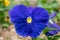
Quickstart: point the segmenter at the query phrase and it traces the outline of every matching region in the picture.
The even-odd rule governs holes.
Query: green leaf
[[[8,28],[9,26],[9,24],[5,23],[3,24],[2,25],[3,28]]]
[[[43,7],[44,8],[43,4],[39,2],[37,5],[39,7]]]
[[[60,35],[55,35],[53,38],[53,40],[60,40]]]
[[[30,5],[29,1],[25,0],[25,5],[28,6]]]
[[[46,40],[43,38],[38,37],[36,38],[32,38],[32,40]]]
[[[5,9],[1,7],[0,6],[0,11],[4,11]]]
[[[44,34],[49,31],[53,30],[57,30],[54,28],[50,28],[46,27],[43,31]]]
[[[54,10],[52,9],[50,9],[48,10],[50,14],[54,12]]]
[[[46,40],[46,39],[38,37],[37,40]]]
[[[56,17],[58,17],[56,18],[60,20],[60,12],[59,12]]]
[[[54,35],[56,36],[51,37],[53,36],[47,36],[47,39],[50,40],[59,40],[60,39],[60,35]]]
[[[0,11],[0,23],[4,23],[4,17],[5,19],[4,11]]]
[[[4,7],[3,2],[0,2],[0,11],[4,11]]]
[[[43,7],[43,3],[41,1],[43,0],[38,0],[37,6],[39,7]]]
[[[32,38],[32,40],[37,40],[37,38]]]
[[[57,5],[56,1],[49,3],[45,3],[48,1],[46,0],[40,0],[42,1],[38,0],[38,4],[37,5],[38,7],[42,7],[46,9],[50,12],[52,10],[56,9],[58,7],[58,3]]]
[[[30,5],[29,1],[25,0],[24,1],[20,1],[20,4],[23,4],[27,6],[31,6]]]
[[[53,40],[53,37],[47,36],[47,39],[49,40]]]
[[[42,3],[46,3],[48,1],[46,0],[42,0]]]
[[[3,1],[0,1],[0,7],[3,7]]]

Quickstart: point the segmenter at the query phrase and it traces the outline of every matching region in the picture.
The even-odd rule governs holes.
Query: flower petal
[[[16,5],[18,6],[14,6],[9,12],[9,15],[12,22],[14,23],[21,22],[19,21],[23,19],[24,20],[28,15],[28,11],[26,6],[22,5]]]
[[[50,18],[54,18],[57,14],[57,12],[53,12],[50,16]]]
[[[27,7],[30,14],[31,14],[34,8],[30,6]]]
[[[32,38],[36,38],[39,34],[40,35],[43,30],[46,26],[47,25],[44,25],[41,23],[36,22],[32,24],[32,31],[34,31],[30,34]]]
[[[32,26],[34,32],[41,32],[46,26],[46,25],[39,22],[36,22],[32,23],[33,28]]]
[[[30,35],[32,38],[36,38],[37,36],[41,34],[42,30],[47,26],[39,22],[33,22],[31,25],[33,26],[29,26],[32,28],[32,33],[31,31]]]
[[[52,30],[46,33],[47,36],[51,36],[55,35],[60,31],[60,27],[55,23],[51,20],[50,20],[48,24],[47,23],[48,28],[56,28],[56,30]]]
[[[37,7],[33,10],[32,14],[32,18],[33,16],[34,21],[38,21],[42,23],[47,23],[49,18],[48,11],[43,8]]]
[[[50,27],[56,28],[59,32],[60,31],[60,27],[54,22],[53,22],[51,19],[47,25],[50,29]]]
[[[30,35],[33,39],[34,38],[38,37],[39,33],[37,32],[33,32],[35,33],[31,33]]]
[[[50,31],[46,33],[44,33],[48,36],[52,36],[57,34],[59,32],[57,30],[53,30],[51,31]]]
[[[28,36],[27,29],[26,23],[16,23],[15,25],[15,29],[18,35],[20,35],[24,37]]]

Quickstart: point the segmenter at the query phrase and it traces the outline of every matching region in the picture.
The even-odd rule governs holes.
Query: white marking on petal
[[[52,20],[50,20],[48,21],[52,24],[54,24]]]

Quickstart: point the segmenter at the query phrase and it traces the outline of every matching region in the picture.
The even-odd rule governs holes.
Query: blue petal
[[[53,23],[54,24],[50,23],[47,24],[48,28],[56,28],[56,30],[53,30],[46,33],[47,36],[51,36],[55,35],[60,31],[60,27],[55,23],[52,21]]]
[[[32,36],[30,37],[35,38],[40,34],[41,29],[39,32],[38,28],[40,27],[35,28],[37,27],[33,26],[33,24],[36,25],[33,23],[27,25],[28,31],[28,36]]]
[[[20,35],[24,37],[28,36],[27,30],[28,31],[27,29],[26,22],[24,23],[16,23],[15,25],[15,29],[18,35]]]
[[[32,25],[33,27],[34,32],[41,32],[46,26],[46,25],[39,22],[36,22]]]
[[[27,24],[26,22],[24,23],[16,23],[15,25],[15,29],[18,35],[20,35],[24,37],[29,36],[33,37],[31,38],[36,38],[46,26],[47,25],[42,25],[44,24],[34,22],[30,24]]]
[[[42,30],[47,26],[39,22],[33,22],[32,25],[32,33],[29,35],[33,38],[37,38],[36,37],[41,34]]]
[[[19,21],[23,19],[24,20],[29,14],[29,13],[26,6],[22,5],[16,5],[18,6],[14,6],[9,12],[9,15],[12,22],[14,23],[21,22]]]
[[[50,23],[47,24],[48,28],[52,28],[50,27],[55,28],[59,31],[60,31],[60,27],[54,22],[52,20],[52,23],[48,22]]]
[[[30,35],[33,39],[34,38],[38,37],[39,33],[37,32],[33,32],[35,33],[31,33]]]
[[[57,14],[57,12],[53,12],[52,14],[51,12],[50,18],[54,18]]]
[[[57,34],[59,32],[57,30],[53,30],[51,31],[50,31],[46,33],[44,33],[48,36],[53,36]]]
[[[29,13],[31,14],[34,8],[35,7],[28,6],[27,8]]]
[[[33,17],[34,21],[38,21],[45,24],[48,22],[49,18],[48,11],[43,8],[37,7],[32,11],[32,15],[31,16]]]
[[[32,36],[30,35],[33,31],[32,28],[33,26],[32,25],[25,22],[26,23],[21,23],[17,24],[16,22],[15,27],[15,29],[18,35],[20,35],[24,37],[28,36]]]

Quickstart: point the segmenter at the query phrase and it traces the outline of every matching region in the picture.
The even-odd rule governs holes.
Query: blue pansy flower
[[[60,28],[56,23],[51,20],[49,20],[49,22],[47,26],[49,27],[47,28],[55,28],[57,30],[52,30],[46,33],[47,36],[53,36],[57,34],[60,30]]]
[[[57,30],[54,30],[50,31],[44,34],[46,34],[46,36],[53,36],[57,34],[59,32]]]
[[[57,34],[59,31],[60,33],[60,28],[56,23],[51,20],[53,18],[56,16],[57,12],[53,12],[50,17],[51,18],[48,23],[48,25],[47,23],[48,28],[55,28],[57,30],[53,30],[46,32],[48,33],[44,33],[48,36],[53,36]]]
[[[14,6],[9,12],[10,19],[12,23],[13,23],[17,34],[22,36],[25,37],[29,36],[33,38],[36,38],[39,34],[40,36],[41,31],[45,28],[48,22],[49,18],[48,11],[43,8],[39,7],[34,7],[34,8],[30,6],[31,7],[27,6],[27,7],[24,5],[16,5],[18,6]]]

